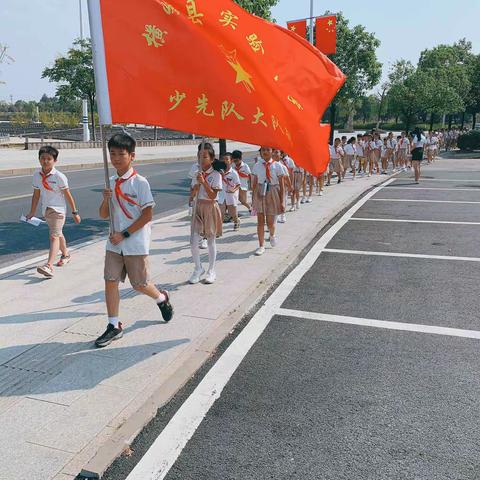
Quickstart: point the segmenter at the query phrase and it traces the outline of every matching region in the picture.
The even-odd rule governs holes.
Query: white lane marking
[[[439,182],[475,182],[480,183],[480,179],[439,179],[425,178],[421,178],[421,181],[424,182],[436,181]],[[413,182],[413,178],[407,178],[399,177],[401,178],[396,177],[395,181],[405,181],[412,180]],[[417,187],[413,186],[414,190]]]
[[[300,263],[281,283],[236,339],[227,349],[172,418],[143,457],[125,480],[163,480],[215,401],[219,398],[223,389],[239,365],[265,329],[274,314],[299,281],[311,267],[328,243],[362,205],[385,186],[390,184],[394,179],[390,179],[382,185],[377,187],[367,194],[346,212],[316,243]]]
[[[459,329],[455,328],[434,326],[419,324],[390,321],[384,321],[364,318],[325,314],[280,308],[275,311],[275,314],[303,319],[318,320],[318,321],[372,327],[386,329],[406,331],[468,338],[475,338],[480,339],[480,331]]]
[[[478,187],[466,188],[452,188],[430,187],[418,187],[416,184],[415,187],[390,186],[387,190],[408,190],[413,191],[418,190],[422,190],[445,191],[464,191],[477,193],[480,192],[480,188]]]
[[[396,257],[405,258],[430,259],[439,260],[457,261],[480,262],[480,257],[466,257],[448,256],[434,255],[420,254],[402,253],[390,252],[368,251],[337,249],[325,248],[323,251],[327,253],[350,254],[355,255],[378,256]]]
[[[455,201],[441,200],[409,199],[399,199],[377,198],[372,198],[371,201],[384,202],[392,202],[415,203],[437,203],[460,204],[480,204],[480,201]]]
[[[17,263],[11,265],[6,267],[0,268],[0,276],[19,270],[26,268],[35,266],[37,263],[45,261],[47,253],[43,255],[39,256]],[[188,215],[188,209],[170,215],[165,217],[161,217],[153,221],[152,220],[152,225],[157,225],[169,221],[173,221],[181,218]],[[91,240],[68,248],[74,252],[96,243],[107,240],[103,235],[102,237]]]
[[[29,194],[13,196],[9,197],[6,197],[0,198],[0,202],[5,201],[20,199],[25,198],[30,198],[32,197],[32,193],[29,193]]]
[[[371,218],[353,217],[350,221],[361,221],[384,222],[388,222],[409,223],[432,224],[460,225],[475,226],[479,226],[480,222],[467,222],[445,221],[421,220],[392,219],[388,218]]]

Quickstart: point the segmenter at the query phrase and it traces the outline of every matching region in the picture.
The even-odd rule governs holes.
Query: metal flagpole
[[[87,99],[82,99],[82,114],[83,136],[83,142],[90,142],[90,134],[88,122],[88,103]],[[79,4],[80,26],[80,39],[84,41],[83,26],[83,19],[82,4],[82,0],[79,0]]]
[[[190,242],[192,245],[193,241],[194,231],[194,226],[196,215],[198,197],[200,189],[200,187],[197,193],[193,199],[192,211],[191,220],[191,231]],[[198,155],[198,173],[201,173],[201,161],[203,157],[203,153],[205,149],[205,145],[206,141],[205,137],[202,137],[201,147],[199,152]]]
[[[315,0],[310,0],[310,25],[309,40],[312,45],[314,44],[313,23],[313,16],[314,6],[313,1]]]
[[[108,156],[106,134],[104,125],[100,125],[100,133],[102,146],[103,156],[104,172],[105,188],[111,189],[110,178],[108,164]],[[110,199],[109,204],[109,223],[110,233],[113,234],[115,230],[114,229],[113,212],[112,199]]]

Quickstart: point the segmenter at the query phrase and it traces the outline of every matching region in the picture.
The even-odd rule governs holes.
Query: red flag
[[[326,55],[336,53],[336,44],[337,40],[336,29],[336,16],[326,16],[324,17],[320,17],[316,19],[316,45],[319,50]]]
[[[301,20],[299,21],[287,22],[287,26],[288,30],[295,32],[296,34],[305,39],[306,39],[307,33],[307,21],[305,20]]]
[[[278,148],[288,152],[298,164],[315,173],[325,171],[329,158],[328,146],[329,126],[320,124],[321,117],[345,79],[341,71],[326,57],[293,32],[249,14],[229,0],[89,0],[89,6],[100,120],[101,124],[122,123],[139,123],[160,126],[207,136],[225,138]]]

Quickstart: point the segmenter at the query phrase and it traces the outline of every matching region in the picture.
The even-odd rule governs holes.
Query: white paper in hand
[[[36,217],[32,217],[31,219],[27,219],[26,216],[22,215],[20,218],[21,221],[28,223],[36,227],[37,227],[43,223],[47,223],[45,221],[40,219]]]

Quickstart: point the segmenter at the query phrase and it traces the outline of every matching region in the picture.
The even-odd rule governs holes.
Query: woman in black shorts
[[[426,139],[422,132],[419,128],[416,128],[413,133],[412,143],[411,147],[412,159],[412,165],[414,170],[415,178],[415,183],[418,184],[420,179],[420,166],[423,159],[424,152],[424,148],[426,141]]]

